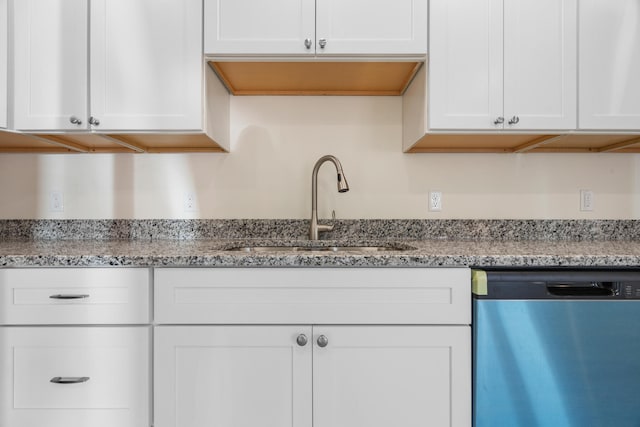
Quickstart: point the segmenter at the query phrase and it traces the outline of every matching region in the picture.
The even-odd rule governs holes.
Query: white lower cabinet
[[[471,371],[470,274],[468,269],[348,269],[155,269],[156,317],[154,352],[154,427],[354,427],[469,427],[471,423]],[[440,314],[442,321],[432,314],[428,324],[416,305]],[[234,308],[226,311],[216,296]],[[354,313],[348,316],[342,305],[350,308]]]
[[[149,427],[151,423],[151,377],[150,268],[17,268],[0,270],[0,427]]]
[[[311,327],[279,326],[162,326],[155,329],[155,427],[233,426],[238,427],[311,427],[312,400],[311,355],[311,345],[299,346],[295,341],[300,334],[311,336]]]
[[[146,326],[133,327],[0,327],[0,427],[30,427],[35,426],[58,427],[141,427],[150,425],[150,377],[149,360],[150,328]]]
[[[470,329],[463,326],[164,326],[156,328],[155,355],[155,427],[254,427],[341,427],[356,426],[379,427],[469,426]]]

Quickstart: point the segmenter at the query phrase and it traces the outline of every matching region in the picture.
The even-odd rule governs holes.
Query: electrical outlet
[[[583,211],[593,211],[594,209],[594,195],[592,191],[590,190],[580,190],[580,210]]]
[[[196,205],[195,194],[191,192],[188,192],[184,193],[183,205],[185,213],[186,212],[194,212],[196,209]]]
[[[63,193],[59,191],[54,191],[50,193],[50,212],[63,212],[64,210],[64,204]]]
[[[438,212],[442,210],[442,193],[439,191],[431,191],[429,194],[429,211],[436,212]]]

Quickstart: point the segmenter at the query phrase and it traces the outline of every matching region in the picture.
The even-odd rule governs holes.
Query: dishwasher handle
[[[547,283],[546,286],[548,293],[553,296],[564,297],[564,296],[571,297],[606,297],[608,296],[615,297],[618,293],[617,283],[613,282],[593,282],[589,283]]]

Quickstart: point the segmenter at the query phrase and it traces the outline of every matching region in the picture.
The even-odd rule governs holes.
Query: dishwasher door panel
[[[612,301],[482,300],[474,299],[474,427],[640,427],[640,301]]]

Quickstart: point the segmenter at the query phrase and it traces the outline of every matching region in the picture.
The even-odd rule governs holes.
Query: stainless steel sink
[[[402,251],[414,249],[409,247],[391,246],[289,246],[284,245],[280,246],[244,246],[232,247],[224,250],[228,251],[265,253],[266,252],[358,252],[365,253]]]

